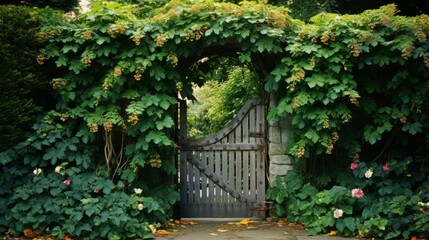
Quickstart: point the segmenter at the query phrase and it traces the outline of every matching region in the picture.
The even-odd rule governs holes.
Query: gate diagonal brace
[[[249,198],[243,195],[227,184],[222,182],[221,184],[221,177],[213,172],[206,168],[206,166],[197,160],[196,160],[194,156],[188,156],[187,160],[193,164],[195,166],[210,179],[216,184],[229,193],[235,198],[239,201],[243,203],[250,202],[256,202],[256,200],[249,199]]]

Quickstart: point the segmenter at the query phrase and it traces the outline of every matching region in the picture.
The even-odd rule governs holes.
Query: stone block
[[[280,127],[276,126],[278,127],[269,127],[269,133],[268,138],[269,136],[269,142],[276,143],[281,143],[282,141],[282,135]]]
[[[280,155],[284,155],[285,153],[285,145],[282,143],[270,143],[268,147],[269,147],[269,156]]]
[[[281,165],[273,164],[271,163],[269,167],[269,172],[270,176],[274,176],[272,175],[278,176],[282,176],[286,175],[288,171],[292,169],[292,166],[290,165]]]
[[[292,157],[288,155],[273,155],[275,156],[270,156],[270,162],[271,164],[284,165],[291,165],[292,163]]]

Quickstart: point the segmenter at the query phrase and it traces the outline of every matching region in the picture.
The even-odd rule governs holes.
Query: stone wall
[[[279,121],[268,121],[268,146],[269,168],[269,172],[270,182],[274,181],[277,176],[282,176],[286,175],[288,171],[292,169],[293,156],[286,154],[286,150],[285,148],[291,132],[291,119],[287,116],[286,116]],[[277,97],[273,92],[270,96],[270,106],[277,106]]]

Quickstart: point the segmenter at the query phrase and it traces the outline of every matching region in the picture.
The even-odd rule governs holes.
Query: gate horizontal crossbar
[[[205,151],[203,150],[223,151],[221,150],[230,151],[238,151],[236,150],[243,151],[248,151],[259,150],[263,148],[264,147],[260,144],[239,144],[236,143],[232,144],[216,144],[205,146],[201,146],[189,145],[181,146],[181,150],[189,151],[190,150]]]

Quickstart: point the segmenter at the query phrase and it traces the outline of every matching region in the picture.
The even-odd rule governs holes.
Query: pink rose
[[[341,209],[336,209],[333,214],[334,218],[338,218],[342,217],[343,213],[343,210]]]
[[[364,195],[364,193],[362,189],[358,188],[354,189],[352,191],[352,197],[358,198],[362,198]]]
[[[358,164],[356,163],[351,163],[350,168],[352,170],[356,170],[358,168]]]
[[[383,171],[388,172],[390,170],[390,166],[386,163],[386,164],[382,166]]]
[[[71,184],[71,180],[67,180],[69,179],[65,180],[64,179],[63,183],[68,186]]]

